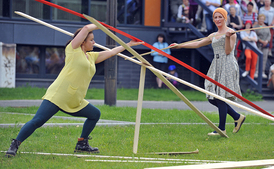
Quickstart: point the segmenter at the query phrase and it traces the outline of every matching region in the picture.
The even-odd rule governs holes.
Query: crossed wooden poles
[[[216,131],[222,136],[228,138],[228,136],[223,132],[214,124],[202,113],[175,87],[163,76],[169,77],[179,82],[204,93],[212,96],[226,102],[238,107],[267,119],[274,121],[273,117],[266,115],[258,111],[249,108],[239,104],[203,89],[185,81],[155,68],[147,61],[142,57],[134,50],[125,43],[96,20],[90,16],[84,15],[85,17],[99,28],[109,36],[135,56],[139,61],[131,58],[120,53],[116,54],[134,63],[141,65],[141,69],[139,86],[139,90],[137,108],[136,119],[134,139],[133,150],[134,155],[137,153],[139,136],[141,116],[142,106],[144,87],[146,68],[150,69],[154,74],[158,77],[183,101],[198,115],[211,127]],[[47,23],[30,16],[21,12],[15,12],[15,13],[22,16],[41,24],[71,36],[73,36],[73,34],[69,32]],[[104,50],[111,50],[99,44],[95,44],[95,46],[100,48]]]
[[[188,69],[206,79],[211,82],[230,93],[259,111],[274,118],[274,116],[263,109],[254,104],[248,100],[237,93],[228,88],[220,83],[207,76],[201,72],[188,65],[176,58],[145,42],[135,37],[120,30],[113,27],[102,22],[98,22],[107,28],[120,34],[138,42],[143,42],[143,45],[158,52],[164,56],[172,60]],[[87,19],[84,15],[69,9],[53,3],[43,0],[35,0],[37,1],[50,6],[64,11],[80,17],[86,19]],[[187,42],[183,42],[186,43],[197,41],[205,38],[201,38],[199,39],[194,40]],[[258,29],[267,28],[265,27],[261,27],[259,28],[255,28]],[[237,32],[242,31],[244,30],[240,30]],[[204,37],[207,38],[209,37]]]

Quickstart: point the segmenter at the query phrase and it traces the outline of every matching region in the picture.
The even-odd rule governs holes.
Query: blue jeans
[[[81,110],[77,112],[73,113],[69,113],[62,110],[57,106],[51,102],[47,100],[43,100],[33,119],[26,123],[21,129],[16,139],[22,142],[30,136],[36,129],[40,127],[45,123],[54,115],[60,110],[67,114],[74,116],[81,117],[87,117],[87,118],[83,126],[82,135],[81,133],[81,138],[88,138],[89,134],[91,133],[99,119],[101,114],[99,109],[94,106],[91,104],[89,104]]]

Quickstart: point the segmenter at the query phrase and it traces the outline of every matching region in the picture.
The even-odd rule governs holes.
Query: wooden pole
[[[253,167],[267,166],[269,165],[273,166],[274,164],[274,159],[265,159],[267,160],[262,160],[244,161],[231,162],[219,163],[209,164],[191,165],[174,166],[166,167],[162,167],[144,168],[147,169],[223,169],[236,168]]]
[[[145,66],[141,66],[140,78],[139,85],[139,90],[138,99],[137,108],[136,117],[135,130],[133,146],[133,153],[136,154],[137,154],[138,146],[139,137],[140,125],[141,120],[142,104],[143,100],[144,86],[145,82],[146,68]]]

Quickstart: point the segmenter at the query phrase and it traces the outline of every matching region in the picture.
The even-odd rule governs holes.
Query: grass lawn
[[[192,111],[178,110],[143,109],[141,123],[201,123],[199,124],[182,125],[176,124],[163,124],[141,125],[138,154],[134,155],[132,151],[134,132],[134,126],[97,126],[91,134],[93,138],[90,142],[91,145],[98,147],[100,151],[99,155],[116,156],[141,157],[184,159],[230,161],[273,159],[274,155],[273,140],[272,136],[274,127],[270,121],[254,115],[247,115],[247,118],[241,130],[236,134],[231,133],[234,127],[232,118],[228,116],[226,128],[229,138],[218,137],[210,137],[206,135],[213,130],[207,125]],[[69,127],[51,127],[41,128],[34,132],[20,147],[18,155],[14,158],[4,158],[4,152],[0,156],[1,168],[103,168],[139,168],[179,165],[184,164],[165,164],[143,163],[133,163],[129,162],[125,163],[107,162],[86,162],[85,159],[99,160],[99,158],[93,157],[85,158],[35,155],[33,154],[23,154],[19,152],[64,153],[69,154],[73,153],[77,139],[81,132],[81,127]],[[128,121],[135,122],[136,108],[122,107],[98,106],[102,114],[101,119]],[[0,128],[0,150],[6,151],[10,144],[10,139],[15,137],[21,128],[11,127],[9,128]],[[23,115],[13,115],[5,113],[0,113],[0,120],[5,118],[8,122],[19,123],[24,123],[32,118],[31,116],[21,117]],[[13,112],[34,114],[39,107],[21,108],[0,108],[0,112]],[[160,152],[169,152],[192,151],[199,149],[199,154],[193,154],[173,156],[163,155],[165,156],[147,154],[145,153]],[[207,117],[215,123],[218,123],[218,114],[204,112]],[[66,114],[59,112],[57,116],[67,116]],[[61,119],[54,119],[54,122],[62,122]],[[102,158],[106,160],[118,160],[116,159],[110,159]]]
[[[0,100],[6,100],[27,99],[25,100],[32,99],[41,99],[44,94],[45,94],[46,90],[45,88],[25,87],[18,87],[16,88],[0,88]],[[169,89],[156,89],[150,88],[152,89],[145,89],[144,92],[144,96],[143,100],[148,101],[180,101],[181,99],[177,96]],[[129,89],[119,88],[121,89],[117,89],[117,100],[137,100],[138,98],[138,89]],[[207,101],[205,94],[201,92],[194,90],[180,90],[180,91],[188,100],[193,101]],[[92,88],[88,90],[85,99],[89,99],[104,100],[104,89],[100,89]],[[251,101],[258,101],[262,100],[262,95],[252,92],[246,92],[248,93],[243,93],[243,97]]]

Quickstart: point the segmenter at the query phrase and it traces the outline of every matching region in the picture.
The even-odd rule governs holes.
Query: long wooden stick
[[[213,93],[207,91],[199,87],[187,82],[183,80],[173,76],[167,73],[154,68],[134,59],[131,58],[123,54],[119,53],[117,55],[134,63],[139,65],[144,66],[152,71],[156,71],[161,74],[162,74],[167,77],[169,77],[181,83],[199,91],[217,98],[226,102],[242,109],[260,116],[267,119],[269,119],[262,115],[264,115],[263,113],[256,111],[247,107],[231,101],[227,99],[221,97]],[[70,36],[73,36],[73,34],[62,29],[47,23],[30,16],[22,13],[23,12],[18,12],[18,14],[29,19],[39,23],[43,25],[51,28],[66,34]],[[96,44],[95,42],[95,46],[104,50],[112,50],[108,48],[99,44]],[[272,117],[270,120],[273,121]],[[22,14],[24,15],[21,15]]]
[[[151,154],[166,155],[174,155],[189,154],[198,154],[199,152],[198,148],[197,150],[193,151],[185,152],[160,152],[148,153],[146,154]]]
[[[230,162],[220,163],[208,164],[190,165],[173,166],[167,167],[169,166],[164,167],[160,167],[146,168],[144,169],[224,169],[237,168],[254,167],[266,166],[270,165],[273,166],[274,164],[274,159],[268,159],[264,160],[260,160],[244,161]]]
[[[136,122],[135,125],[134,141],[133,144],[133,153],[136,154],[137,154],[138,146],[139,137],[140,125],[141,120],[142,104],[143,100],[144,86],[145,82],[146,68],[145,66],[141,66],[140,78],[139,85],[138,104],[137,102]]]
[[[225,33],[222,34],[214,35],[201,38],[192,40],[190,41],[184,42],[173,46],[169,46],[165,48],[160,49],[158,50],[163,50],[173,48],[180,45],[188,44],[193,42],[200,41],[207,38],[211,38],[225,35]],[[264,26],[266,27],[261,27],[246,29],[239,30],[234,32],[235,33],[244,31],[253,30],[262,29],[269,28],[273,28],[274,26]],[[142,56],[154,53],[157,51],[150,51],[152,52],[146,52],[148,53],[139,54]],[[130,58],[135,58],[134,56]]]

